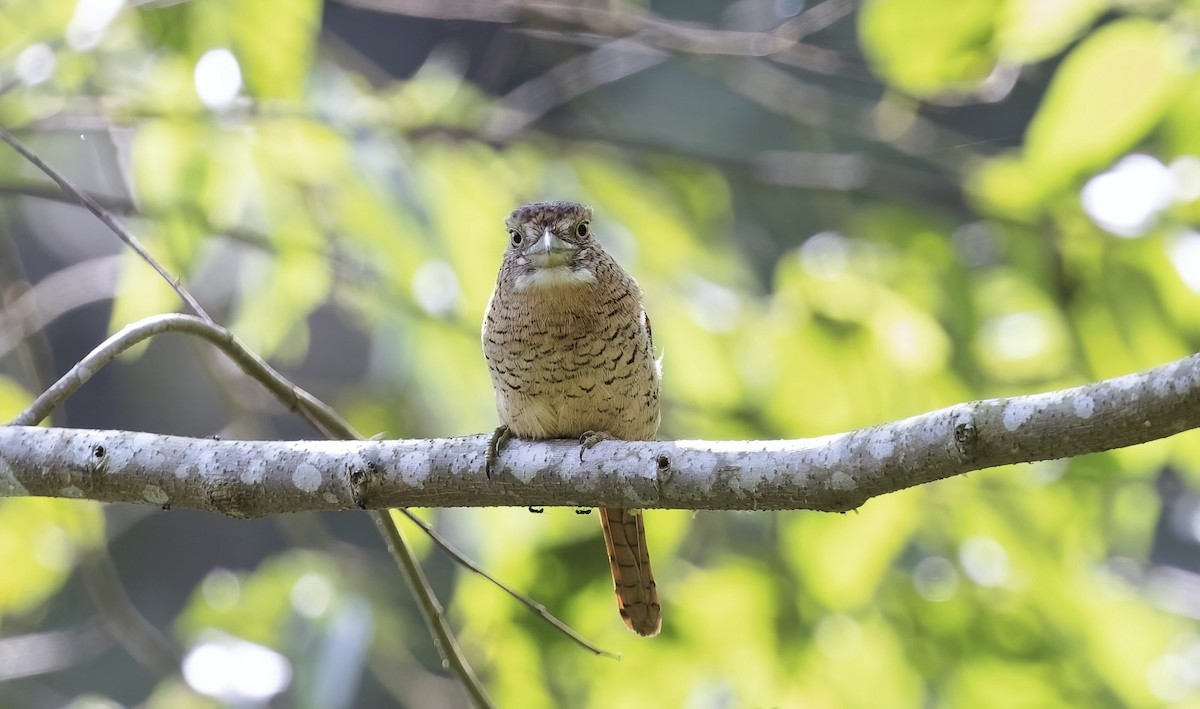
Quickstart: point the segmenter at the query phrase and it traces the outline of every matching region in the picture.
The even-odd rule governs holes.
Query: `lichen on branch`
[[[1069,457],[1143,443],[1200,426],[1200,354],[1150,370],[1060,391],[960,404],[903,420],[821,438],[774,441],[605,441],[582,453],[577,441],[514,441],[505,448],[493,479],[484,474],[487,435],[437,439],[349,441],[225,441],[118,431],[0,427],[0,496],[48,496],[205,510],[236,517],[256,517],[287,512],[402,507],[565,506],[618,506],[647,508],[846,511],[872,497],[967,472],[1007,464]]]

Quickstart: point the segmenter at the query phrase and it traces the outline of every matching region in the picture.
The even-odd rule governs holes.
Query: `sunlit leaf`
[[[1058,52],[1067,44],[1073,40],[1103,13],[1112,4],[1107,0],[1010,0],[1004,4],[1000,17],[996,41],[1002,55],[1007,61],[1030,62],[1046,58]]]
[[[80,555],[104,541],[104,515],[99,503],[82,501],[27,498],[0,500],[0,565],[7,571],[0,575],[0,615],[29,611],[58,591],[72,571]],[[82,496],[81,492],[76,488],[73,496]]]
[[[213,569],[197,587],[190,601],[175,623],[177,633],[188,641],[193,641],[206,631],[219,630],[236,637],[278,649],[285,649],[289,623],[298,616],[328,622],[333,618],[332,609],[345,599],[343,576],[331,562],[318,553],[294,552],[267,559],[253,573],[235,572],[225,569]]]
[[[1176,35],[1168,26],[1144,20],[1129,19],[1107,25],[1085,40],[1069,55],[1056,75],[1027,133],[1026,148],[1028,159],[1041,170],[1070,175],[1102,166],[1141,140],[1162,118],[1169,102],[1182,86],[1185,69],[1183,52]]]
[[[967,88],[987,77],[995,62],[995,51],[992,45],[996,11],[1002,4],[997,0],[962,3],[951,0],[872,0],[864,4],[859,15],[859,31],[863,45],[873,70],[901,89],[917,95],[926,95],[949,89]]]
[[[795,514],[787,521],[783,540],[786,550],[785,557],[794,567],[823,609],[838,612],[857,612],[878,592],[878,586],[899,553],[907,544],[917,521],[918,493],[907,493],[871,501],[863,511],[845,515]]]
[[[243,261],[243,278],[246,285],[242,303],[232,329],[252,350],[264,356],[279,356],[295,359],[301,357],[307,348],[308,331],[305,322],[310,313],[324,301],[331,286],[331,275],[324,261],[317,255],[300,250],[287,250],[270,259],[249,257]]]
[[[164,278],[139,256],[131,251],[126,251],[122,258],[122,263],[116,289],[109,329],[114,332],[143,318],[163,313],[185,310],[180,298]],[[170,273],[174,263],[165,259],[153,240],[147,244]],[[126,356],[135,355],[143,350],[148,343],[144,342],[126,351]]]
[[[0,376],[0,421],[9,421],[16,417],[33,399],[29,392],[12,379],[5,376]]]
[[[263,0],[254,2],[224,2],[224,11],[228,13],[234,42],[245,82],[252,93],[259,98],[292,99],[301,96],[315,50],[316,29],[319,25],[321,4],[313,0]]]

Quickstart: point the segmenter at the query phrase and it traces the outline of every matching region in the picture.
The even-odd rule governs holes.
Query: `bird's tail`
[[[643,517],[640,511],[620,508],[600,508],[599,513],[620,613],[627,626],[641,636],[657,635],[661,628],[661,608],[650,564],[645,534]]]

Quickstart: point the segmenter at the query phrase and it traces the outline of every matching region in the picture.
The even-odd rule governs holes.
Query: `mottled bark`
[[[494,480],[483,474],[488,435],[445,439],[350,442],[324,441],[222,441],[115,431],[0,427],[0,496],[41,496],[79,498],[206,510],[240,518],[288,512],[407,506],[589,506],[706,509],[805,509],[839,511],[855,508],[871,497],[967,472],[1007,464],[1069,457],[1156,440],[1200,426],[1200,354],[1148,371],[1057,392],[967,403],[875,427],[813,439],[781,441],[602,441],[582,456],[577,441],[512,441],[503,451]]]

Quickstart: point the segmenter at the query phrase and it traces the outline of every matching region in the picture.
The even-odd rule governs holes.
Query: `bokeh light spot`
[[[52,49],[47,44],[39,43],[25,48],[17,57],[15,68],[18,79],[27,86],[33,86],[44,82],[52,76],[56,67],[56,57]]]
[[[915,589],[924,599],[934,602],[944,602],[954,597],[957,592],[959,583],[958,574],[952,563],[943,557],[930,556],[921,560],[912,571],[912,578]]]
[[[439,316],[447,316],[453,314],[457,307],[461,293],[458,278],[452,267],[444,261],[432,260],[426,262],[419,267],[414,275],[412,289],[414,298],[423,310],[432,315]]]
[[[306,573],[298,579],[291,589],[290,600],[292,607],[300,614],[309,618],[318,618],[328,610],[333,598],[333,587],[325,576],[315,573]]]
[[[1097,225],[1118,236],[1135,237],[1143,235],[1153,224],[1161,210],[1169,204],[1175,190],[1175,180],[1167,167],[1154,157],[1137,154],[1122,159],[1110,170],[1094,177],[1085,184],[1081,194],[1083,208]]]
[[[1200,233],[1189,230],[1175,237],[1168,248],[1170,261],[1188,288],[1195,292],[1200,293]]]
[[[210,572],[203,581],[201,587],[201,594],[207,604],[215,610],[223,611],[232,609],[238,602],[241,596],[240,582],[237,576],[228,569],[218,568]]]
[[[227,49],[216,49],[206,52],[197,62],[194,72],[194,84],[200,100],[209,108],[220,109],[228,107],[238,95],[242,86],[242,77],[239,65],[233,54]]]
[[[993,539],[985,537],[971,537],[962,544],[959,554],[960,562],[967,576],[978,585],[992,587],[1004,586],[1010,577],[1009,561],[1005,549]]]
[[[68,45],[74,50],[80,52],[90,50],[99,44],[105,30],[125,4],[123,0],[79,0],[65,32]]]
[[[286,658],[269,648],[225,635],[218,635],[204,641],[189,652],[182,663],[185,681],[197,692],[231,703],[261,702],[283,691],[289,684],[291,677],[291,666]]]

